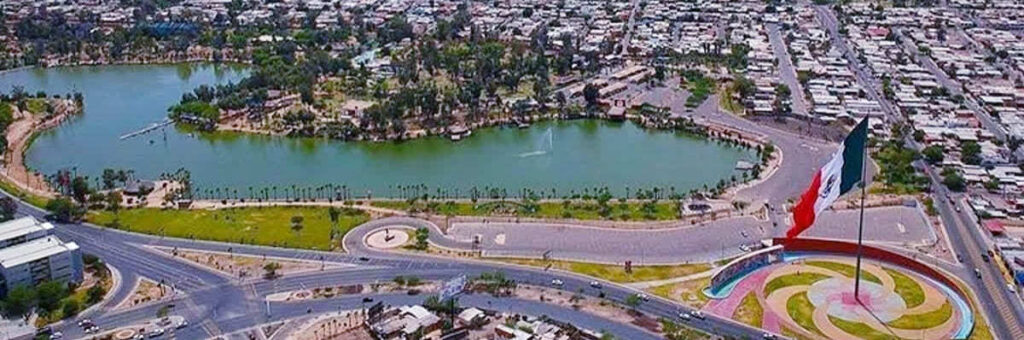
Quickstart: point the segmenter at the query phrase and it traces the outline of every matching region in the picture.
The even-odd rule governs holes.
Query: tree
[[[599,98],[599,89],[596,85],[588,83],[584,88],[583,91],[584,98],[588,105],[592,106],[596,105]]]
[[[0,199],[0,222],[9,220],[13,219],[15,214],[17,210],[17,204],[14,199],[10,197],[5,196]]]
[[[959,174],[954,171],[950,171],[944,174],[943,183],[945,185],[951,190],[958,192],[961,192],[965,189],[966,185],[964,178]]]
[[[22,316],[27,314],[36,304],[37,295],[35,290],[27,286],[19,285],[11,290],[3,301],[3,306],[6,313],[10,315]]]
[[[624,303],[632,309],[634,310],[641,304],[642,300],[642,299],[639,294],[634,293],[629,295],[625,298]]]
[[[922,130],[914,130],[913,134],[914,140],[919,143],[920,143],[924,142],[926,135],[926,133]]]
[[[274,279],[280,276],[277,272],[281,267],[280,263],[275,262],[271,262],[266,264],[263,268],[265,272],[264,278],[268,279]]]
[[[95,284],[87,290],[86,295],[86,299],[87,303],[92,304],[96,303],[102,300],[106,294],[106,289],[99,284]]]
[[[63,312],[62,316],[65,318],[71,317],[77,314],[81,309],[81,303],[76,299],[65,299],[62,308]]]
[[[995,177],[990,177],[989,180],[984,183],[984,185],[985,189],[991,192],[996,192],[999,188],[1000,184],[999,180]]]
[[[925,157],[926,161],[930,164],[937,164],[943,162],[944,158],[944,151],[942,147],[936,145],[932,145],[923,149],[922,153]]]
[[[113,191],[106,194],[106,199],[107,209],[116,213],[120,210],[123,198],[120,192]]]
[[[981,163],[981,149],[980,145],[976,142],[972,141],[967,141],[961,144],[961,161],[966,164],[977,165]]]
[[[88,182],[84,177],[78,176],[73,179],[71,185],[72,196],[79,202],[83,203],[86,202],[87,197],[91,192]]]
[[[61,222],[69,222],[77,220],[84,215],[84,209],[81,208],[69,199],[65,197],[57,197],[59,198],[52,199],[48,202],[45,208],[52,213],[57,220]]]
[[[304,217],[300,215],[295,215],[293,216],[292,216],[290,221],[292,230],[296,232],[300,232],[303,228]]]
[[[425,228],[420,228],[416,230],[416,243],[415,248],[421,250],[426,250],[428,246],[429,233],[429,229]]]
[[[39,308],[48,313],[52,312],[59,308],[61,300],[69,295],[67,284],[57,281],[48,281],[37,286],[37,303]]]

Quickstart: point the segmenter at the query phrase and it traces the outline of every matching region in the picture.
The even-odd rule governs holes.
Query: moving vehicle
[[[706,317],[704,313],[698,310],[695,310],[690,313],[692,317],[697,319],[704,320]]]
[[[562,280],[558,279],[554,279],[551,281],[551,285],[560,287],[564,285],[564,283]]]
[[[975,268],[974,271],[976,277],[980,279],[982,275],[981,274],[981,273],[979,269]]]
[[[591,281],[589,285],[594,288],[597,289],[601,289],[602,287],[601,283],[597,281]]]

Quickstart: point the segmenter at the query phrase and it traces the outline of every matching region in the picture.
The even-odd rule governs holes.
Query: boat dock
[[[120,140],[124,140],[141,135],[145,134],[173,123],[173,120],[166,118],[165,120],[157,123],[153,123],[146,127],[136,131],[129,133],[123,135],[119,137]]]

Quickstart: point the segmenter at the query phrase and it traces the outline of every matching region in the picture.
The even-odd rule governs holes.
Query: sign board
[[[450,280],[444,283],[443,287],[440,292],[439,295],[440,300],[443,301],[448,299],[462,292],[467,282],[467,278],[465,275],[461,275]]]

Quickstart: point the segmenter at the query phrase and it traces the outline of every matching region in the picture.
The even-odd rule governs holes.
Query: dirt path
[[[24,152],[34,132],[55,126],[61,121],[65,115],[58,115],[45,121],[42,116],[36,116],[20,110],[12,105],[15,121],[7,128],[6,137],[9,146],[4,154],[4,165],[0,171],[5,180],[12,183],[20,189],[39,196],[50,198],[54,197],[54,193],[46,183],[42,175],[26,168],[24,164]]]

